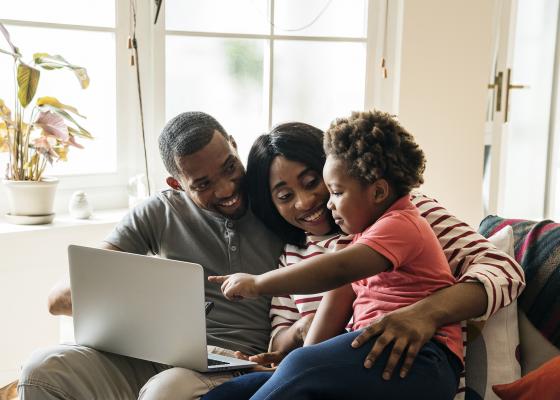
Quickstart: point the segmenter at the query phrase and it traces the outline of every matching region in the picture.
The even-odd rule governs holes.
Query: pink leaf
[[[65,122],[63,118],[57,114],[49,111],[44,112],[40,112],[39,116],[35,122],[35,125],[41,127],[45,133],[54,136],[60,140],[64,142],[68,141],[70,136]]]
[[[68,144],[69,144],[75,147],[82,149],[84,148],[83,145],[80,144],[76,142],[74,136],[70,135],[68,142]]]
[[[34,140],[33,144],[37,151],[41,154],[46,157],[49,162],[52,163],[53,159],[57,157],[57,155],[52,146],[50,142],[48,137],[44,136],[40,136],[40,137]]]

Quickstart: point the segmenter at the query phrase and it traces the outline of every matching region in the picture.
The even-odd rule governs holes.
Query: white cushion
[[[519,337],[517,307],[517,301],[499,310],[490,318],[486,321],[478,322],[469,321],[467,328],[466,373],[466,400],[491,399],[499,399],[492,390],[492,385],[513,382],[521,377],[521,368],[519,362]],[[514,253],[514,238],[511,226],[506,226],[488,239],[492,243],[500,250],[513,257]]]

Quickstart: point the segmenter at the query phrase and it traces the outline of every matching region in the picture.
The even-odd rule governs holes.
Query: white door
[[[549,213],[553,202],[551,193],[553,152],[552,140],[554,131],[555,79],[555,55],[559,4],[559,0],[497,0],[495,13],[494,60],[489,82],[488,118],[486,141],[487,158],[485,165],[485,210],[487,214],[497,214],[504,217],[514,218],[541,219]]]

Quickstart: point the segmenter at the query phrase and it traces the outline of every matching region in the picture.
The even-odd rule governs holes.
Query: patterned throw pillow
[[[466,389],[465,400],[499,399],[492,390],[492,385],[514,381],[521,376],[521,369],[517,357],[519,349],[519,336],[517,314],[517,301],[499,310],[488,320],[479,322],[469,321],[467,327],[466,372]],[[514,240],[512,227],[506,226],[489,238],[489,241],[502,251],[513,257],[513,250]]]
[[[519,307],[531,322],[547,340],[560,349],[560,298],[558,294],[560,290],[560,224],[547,220],[538,222],[515,219],[505,219],[495,216],[488,216],[480,223],[479,232],[487,238],[507,225],[513,227],[515,257],[525,272],[526,287],[518,300]]]

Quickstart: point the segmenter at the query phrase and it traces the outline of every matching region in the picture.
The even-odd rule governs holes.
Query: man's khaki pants
[[[70,400],[87,399],[117,400],[140,399],[146,400],[161,399],[180,399],[185,400],[198,399],[212,389],[240,373],[233,372],[201,373],[183,368],[179,368],[104,352],[97,351],[86,347],[73,345],[60,345],[34,352],[23,368],[18,388],[18,392],[21,400],[58,399]],[[234,356],[232,351],[208,345],[209,352],[225,355]]]

